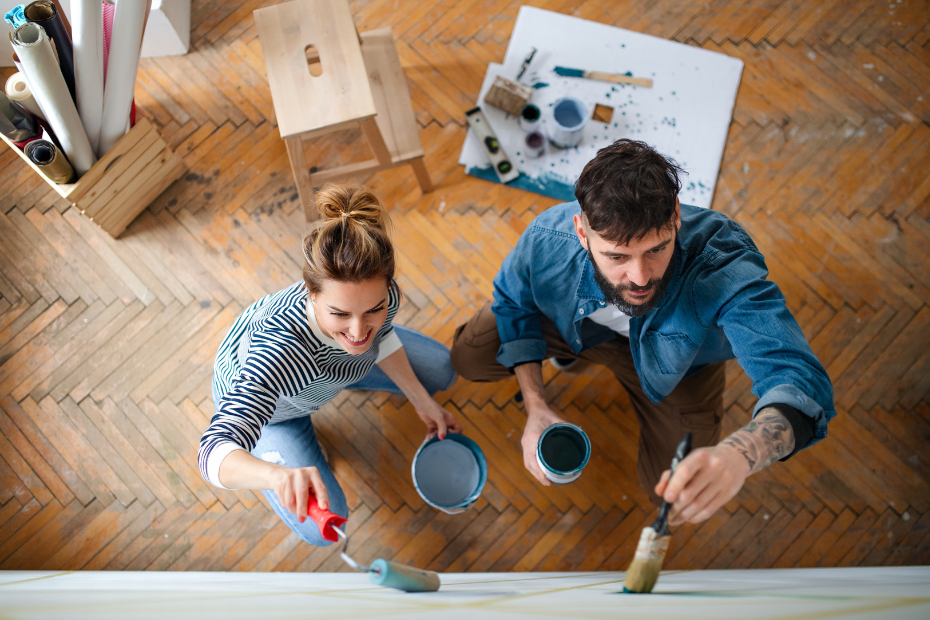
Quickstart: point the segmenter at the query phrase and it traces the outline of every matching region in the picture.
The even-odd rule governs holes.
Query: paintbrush
[[[558,75],[566,77],[572,77],[585,78],[621,84],[631,84],[651,88],[653,84],[653,80],[649,78],[645,78],[633,77],[629,75],[619,74],[597,71],[591,71],[557,66],[553,69]]]
[[[638,543],[633,560],[626,574],[624,585],[624,592],[631,593],[650,593],[656,584],[668,546],[671,534],[668,528],[668,517],[671,506],[667,501],[663,501],[658,518],[652,526],[644,528]],[[688,431],[679,444],[672,462],[670,480],[679,462],[685,458],[691,449],[692,441],[692,434]]]

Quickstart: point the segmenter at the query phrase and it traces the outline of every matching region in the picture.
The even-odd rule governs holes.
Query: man
[[[637,473],[653,502],[674,501],[671,524],[704,521],[734,496],[749,475],[826,437],[827,422],[836,415],[830,378],[811,350],[777,286],[769,280],[763,256],[739,225],[718,212],[678,204],[680,169],[643,142],[621,140],[601,150],[584,169],[575,187],[576,202],[555,206],[537,217],[522,235],[494,281],[494,299],[456,332],[451,354],[454,368],[469,381],[496,381],[516,373],[528,416],[522,440],[525,467],[544,485],[549,484],[535,461],[535,448],[542,430],[562,419],[545,401],[540,362],[550,356],[561,365],[580,359],[607,366],[628,392],[641,429]],[[721,441],[725,360],[736,357],[753,382],[753,393],[759,398],[750,423]],[[667,470],[676,446],[686,431],[693,432],[695,449],[680,465],[671,481]]]

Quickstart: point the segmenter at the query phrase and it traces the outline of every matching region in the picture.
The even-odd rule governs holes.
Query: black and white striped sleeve
[[[236,450],[251,451],[257,443],[263,428],[273,416],[279,396],[293,396],[320,374],[318,366],[305,348],[294,345],[291,335],[285,330],[258,331],[253,335],[247,358],[238,377],[233,381],[231,389],[222,398],[209,427],[201,438],[198,461],[202,476],[217,487],[226,488],[219,481],[219,467],[228,454]]]

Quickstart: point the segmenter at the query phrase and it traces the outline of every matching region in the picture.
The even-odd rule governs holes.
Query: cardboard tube
[[[26,156],[53,182],[57,184],[62,184],[70,182],[74,175],[73,169],[65,156],[50,142],[46,140],[36,140],[28,144],[25,149]]]
[[[48,37],[54,41],[58,57],[61,72],[73,101],[75,97],[75,80],[72,45],[70,37],[55,3],[51,0],[36,0],[25,7],[24,12],[26,19],[41,26],[45,31]]]
[[[23,143],[36,138],[41,134],[37,118],[19,104],[11,100],[4,94],[0,92],[0,132],[11,141],[15,143]]]
[[[42,27],[34,23],[27,23],[14,30],[10,37],[36,99],[39,104],[65,153],[78,175],[82,175],[97,161],[91,148],[73,100],[70,98],[67,87],[53,55],[50,42]]]
[[[5,87],[5,93],[11,100],[17,102],[34,115],[46,121],[45,115],[41,111],[41,109],[34,97],[24,74],[17,72],[10,76],[6,82]]]
[[[101,131],[97,152],[100,157],[110,150],[127,131],[141,51],[141,42],[149,4],[144,0],[122,0],[117,4],[113,22],[105,82]]]
[[[76,103],[79,114],[92,149],[96,152],[98,148],[102,121],[104,88],[103,49],[103,10],[100,0],[74,0],[73,5],[74,36],[73,41],[76,87]]]

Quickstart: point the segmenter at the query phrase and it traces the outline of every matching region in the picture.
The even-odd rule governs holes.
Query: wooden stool
[[[408,89],[390,27],[358,34],[346,0],[295,0],[254,11],[280,134],[285,141],[298,192],[308,221],[318,217],[313,201],[313,187],[338,178],[370,173],[405,164],[411,165],[424,194],[432,190],[432,184],[423,160],[424,153]],[[349,128],[360,125],[376,157],[372,159],[310,174],[304,155],[302,140]]]

